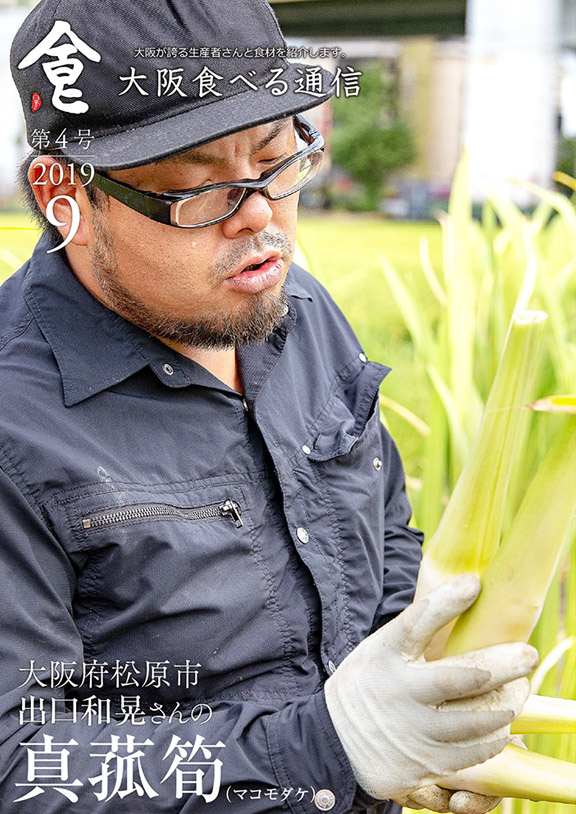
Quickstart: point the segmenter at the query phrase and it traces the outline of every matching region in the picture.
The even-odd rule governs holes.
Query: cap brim
[[[203,106],[120,132],[95,138],[87,151],[71,142],[62,151],[67,157],[80,163],[91,163],[96,169],[109,170],[124,169],[161,160],[241,130],[310,109],[328,100],[335,91],[329,86],[333,76],[322,68],[323,87],[329,87],[329,91],[320,96],[299,92],[293,88],[301,77],[297,71],[308,66],[290,63],[281,77],[290,87],[281,95],[274,95],[270,89],[260,88],[256,92],[250,89],[227,98],[219,98]]]

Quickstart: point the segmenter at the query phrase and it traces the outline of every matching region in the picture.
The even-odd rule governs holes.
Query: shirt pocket
[[[362,362],[355,360],[345,371],[342,377],[333,389],[329,400],[314,428],[311,439],[309,459],[318,462],[326,462],[346,455],[360,447],[379,425],[378,397],[380,384],[390,369],[375,362]]]
[[[244,523],[242,519],[242,509],[239,503],[229,497],[216,503],[191,507],[162,502],[148,503],[139,503],[118,507],[108,508],[102,511],[91,513],[82,519],[82,527],[86,530],[104,529],[149,520],[180,520],[188,522],[205,522],[227,517],[233,520],[237,528],[243,527]]]
[[[257,546],[252,521],[253,499],[257,499],[258,488],[243,481],[225,481],[140,487],[132,485],[104,484],[62,498],[52,510],[61,540],[65,540],[78,574],[73,612],[85,646],[85,658],[125,663],[132,661],[144,677],[149,662],[161,662],[174,672],[169,686],[157,688],[150,698],[158,701],[158,688],[164,700],[179,696],[175,665],[189,661],[200,666],[198,683],[193,689],[194,697],[205,697],[271,668],[282,659],[282,646],[273,611],[275,598]]]

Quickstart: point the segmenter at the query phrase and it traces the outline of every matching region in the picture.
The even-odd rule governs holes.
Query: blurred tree
[[[556,169],[572,177],[576,177],[576,137],[570,137],[562,136],[559,141],[558,145]],[[564,194],[571,194],[565,185],[557,185]]]
[[[358,97],[352,100],[343,96],[333,99],[334,126],[332,136],[332,151],[334,164],[352,176],[364,188],[365,208],[371,210],[378,209],[385,180],[395,170],[410,163],[416,157],[414,142],[409,126],[395,115],[395,84],[388,78],[384,64],[372,62],[363,69]]]

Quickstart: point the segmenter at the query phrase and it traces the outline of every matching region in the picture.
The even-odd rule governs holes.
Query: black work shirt
[[[388,369],[366,359],[355,335],[325,290],[307,273],[292,265],[286,282],[289,311],[266,342],[238,349],[244,398],[193,361],[171,350],[95,300],[43,237],[30,260],[0,290],[0,543],[1,549],[0,810],[25,813],[191,812],[210,804],[210,812],[342,812],[363,810],[352,771],[331,723],[322,691],[325,679],[363,638],[397,614],[413,597],[422,535],[410,528],[402,467],[396,448],[378,418],[378,389]],[[53,758],[52,777],[40,769]],[[99,702],[101,718],[87,714]]]

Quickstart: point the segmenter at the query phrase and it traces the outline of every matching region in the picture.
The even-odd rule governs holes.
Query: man
[[[298,93],[301,70],[277,56],[285,46],[268,5],[256,0],[223,1],[43,0],[24,23],[13,44],[12,61],[32,145],[39,129],[60,141],[27,160],[29,183],[41,212],[52,225],[25,266],[2,287],[0,355],[3,617],[1,810],[29,812],[188,812],[209,804],[212,811],[388,811],[391,799],[456,811],[486,811],[495,800],[441,790],[434,781],[497,754],[509,740],[507,726],[522,706],[533,650],[515,644],[428,665],[421,654],[434,633],[473,602],[479,589],[474,578],[459,578],[397,616],[413,597],[422,535],[411,529],[399,455],[378,419],[377,394],[387,368],[368,361],[349,327],[322,287],[292,263],[298,190],[313,177],[321,161],[322,138],[299,114],[325,98]],[[136,62],[150,43],[203,53],[201,70],[155,56]],[[469,710],[489,697],[490,711]],[[194,86],[196,73],[216,84]],[[221,56],[231,44],[241,56]],[[260,61],[241,54],[261,49]]]

